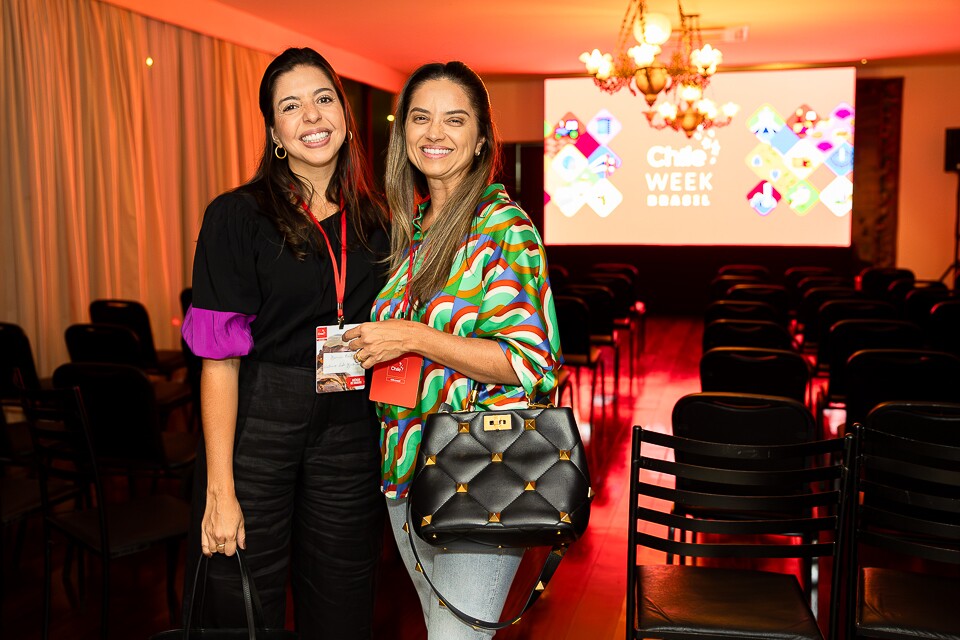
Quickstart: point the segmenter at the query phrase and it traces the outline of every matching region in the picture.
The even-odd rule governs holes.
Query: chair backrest
[[[717,347],[734,346],[754,347],[789,350],[792,344],[792,339],[788,331],[781,325],[774,322],[754,320],[721,320],[711,322],[705,326],[702,345],[704,352]]]
[[[729,289],[727,295],[727,299],[736,300],[752,300],[765,302],[773,306],[783,313],[787,313],[789,309],[789,304],[787,292],[783,285],[771,284],[764,284],[738,284]]]
[[[939,302],[931,309],[929,322],[927,323],[926,328],[929,343],[935,349],[949,352],[960,357],[960,299],[950,299]]]
[[[931,310],[936,304],[954,297],[952,292],[944,288],[928,288],[916,288],[908,292],[903,304],[904,314],[906,318],[922,327],[926,326],[929,321]]]
[[[614,313],[616,318],[627,318],[636,301],[633,282],[630,277],[622,273],[602,272],[590,272],[582,284],[592,284],[604,286],[611,290],[614,295]]]
[[[863,296],[852,287],[846,286],[825,286],[823,287],[814,287],[803,292],[797,312],[797,321],[804,336],[805,341],[814,342],[817,330],[817,320],[820,308],[826,301],[838,299],[855,299]]]
[[[672,432],[676,435],[690,439],[735,444],[768,445],[808,442],[814,439],[816,432],[816,425],[810,410],[800,402],[783,396],[726,392],[702,392],[683,396],[675,404],[672,413]]]
[[[570,355],[588,356],[591,348],[590,342],[589,323],[590,310],[586,302],[581,298],[575,296],[555,295],[554,301],[562,353]]]
[[[794,351],[744,347],[718,347],[704,353],[700,361],[700,377],[702,392],[731,392],[788,397],[801,403],[805,400],[807,387],[810,379],[810,370],[804,357]]]
[[[886,403],[875,408],[858,431],[858,452],[853,493],[859,500],[850,499],[854,512],[850,550],[848,556],[846,581],[849,591],[846,609],[848,613],[846,638],[855,638],[857,590],[860,568],[865,565],[861,560],[860,545],[883,549],[883,554],[873,554],[869,566],[876,566],[879,557],[888,558],[902,566],[905,557],[939,563],[960,564],[960,488],[960,405],[912,405],[900,403]],[[933,571],[927,564],[925,571]]]
[[[714,276],[709,286],[709,300],[729,299],[728,292],[734,286],[740,284],[760,284],[764,282],[763,278],[756,275],[728,274]]]
[[[119,325],[89,323],[91,324],[74,324],[65,329],[65,340],[71,362],[87,362],[121,364],[140,367],[145,365],[141,344],[135,333],[127,327]]]
[[[837,275],[833,268],[822,266],[795,266],[785,269],[783,277],[783,282],[788,289],[795,289],[800,281],[811,276],[824,276]]]
[[[598,263],[591,266],[590,271],[596,273],[614,273],[624,275],[628,277],[632,284],[634,297],[639,296],[640,292],[640,269],[633,264],[625,263],[606,262],[608,263]]]
[[[92,504],[104,505],[104,497],[90,433],[87,416],[78,388],[62,388],[62,389],[24,390],[21,397],[22,405],[32,437],[40,485],[41,501],[45,515],[50,515],[54,506],[70,498],[81,497],[92,500]],[[104,527],[105,519],[101,509],[100,525]],[[56,493],[51,492],[52,482],[56,484]]]
[[[761,320],[775,322],[784,326],[787,326],[787,315],[766,302],[750,300],[730,300],[722,299],[709,303],[704,313],[704,323],[708,324],[713,321],[722,319]]]
[[[753,445],[706,442],[633,427],[629,501],[627,620],[635,619],[635,570],[638,545],[681,557],[706,558],[808,558],[833,555],[843,545],[840,513],[844,513],[849,475],[846,470],[852,438],[779,445]],[[684,512],[701,509],[716,513],[736,513],[734,518],[689,518],[670,512],[671,505],[681,505]],[[681,487],[690,482],[706,482],[716,489],[706,492],[678,490],[662,478],[672,476]],[[745,470],[744,460],[766,460],[773,469]],[[695,532],[693,541],[677,540],[666,533],[673,529]],[[710,463],[690,465],[675,461],[691,455]],[[820,540],[795,543],[798,533]]]
[[[6,404],[15,404],[20,402],[20,392],[17,380],[27,389],[34,390],[39,389],[40,385],[29,340],[22,328],[16,324],[8,323],[0,323],[0,399]]]
[[[157,356],[149,316],[146,309],[141,303],[129,300],[109,299],[99,299],[91,302],[89,308],[91,323],[113,324],[127,327],[135,333],[140,343],[145,366],[152,368],[157,366]]]
[[[610,335],[614,329],[615,305],[616,297],[614,292],[608,287],[596,284],[572,284],[566,288],[567,295],[579,297],[586,301],[590,311],[588,321],[588,325],[591,335]]]
[[[896,280],[905,279],[916,280],[915,275],[912,270],[900,268],[884,267],[867,267],[861,271],[858,277],[859,281],[859,288],[868,298],[887,299],[890,284]]]
[[[870,411],[882,402],[905,401],[953,402],[957,400],[960,387],[960,358],[944,352],[904,349],[867,349],[853,354],[847,362],[846,370],[847,397],[846,401],[847,425],[862,423]]]
[[[820,306],[817,316],[815,332],[813,336],[818,347],[818,361],[826,363],[828,357],[826,347],[830,328],[839,321],[848,320],[892,320],[899,319],[899,313],[896,307],[890,302],[861,298],[847,299],[842,298],[828,300]]]
[[[738,275],[755,276],[763,281],[769,281],[771,276],[770,271],[766,266],[755,264],[726,264],[719,267],[717,271],[717,275]]]
[[[113,466],[145,467],[150,466],[162,468],[168,466],[161,434],[161,424],[153,386],[146,374],[140,369],[128,365],[91,363],[72,363],[60,366],[54,373],[54,385],[58,387],[79,387],[88,415],[94,446],[100,460]]]
[[[923,334],[919,327],[911,323],[899,320],[878,320],[853,319],[837,321],[830,329],[823,349],[825,360],[818,362],[819,369],[828,371],[828,395],[835,399],[843,397],[847,390],[847,364],[851,356],[856,352],[869,349],[920,349],[923,345]]]

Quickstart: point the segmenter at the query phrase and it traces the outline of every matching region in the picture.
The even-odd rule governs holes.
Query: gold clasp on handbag
[[[526,398],[529,409],[547,409],[554,408],[553,403],[547,402],[546,404],[534,402],[532,398],[529,394],[526,394]]]
[[[511,430],[511,418],[510,414],[488,414],[483,416],[483,427],[484,431],[488,431]]]

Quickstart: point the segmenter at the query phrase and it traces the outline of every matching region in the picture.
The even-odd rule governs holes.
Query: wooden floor
[[[624,637],[628,479],[630,427],[635,424],[667,430],[672,407],[679,397],[699,390],[698,370],[702,325],[698,319],[650,317],[647,327],[647,349],[637,361],[634,379],[628,382],[626,362],[621,367],[620,400],[616,417],[593,429],[582,420],[590,451],[595,495],[588,532],[568,553],[545,594],[519,624],[496,635],[499,640],[539,639],[564,640],[618,640]],[[110,610],[110,638],[148,638],[151,634],[171,626],[167,618],[165,594],[165,561],[162,549],[120,559],[113,564]],[[3,530],[3,597],[0,624],[0,639],[39,639],[42,614],[42,549],[39,522],[29,521],[20,559],[14,563],[15,530]],[[381,592],[389,585],[399,592],[378,599],[375,623],[375,639],[422,640],[427,637],[411,585],[387,536],[381,566]],[[76,640],[99,638],[100,576],[96,567],[88,567],[86,605],[80,608],[71,607],[61,581],[63,548],[54,550],[55,566],[51,638]],[[524,560],[507,608],[514,604],[535,574],[539,555],[532,553]],[[586,400],[588,393],[584,380],[581,397]]]

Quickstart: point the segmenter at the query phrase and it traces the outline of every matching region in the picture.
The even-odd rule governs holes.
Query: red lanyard
[[[342,195],[340,201],[341,225],[341,259],[342,267],[338,264],[329,238],[319,221],[313,214],[306,202],[301,201],[301,206],[308,214],[322,235],[326,243],[330,257],[334,275],[337,300],[338,326],[343,329],[345,318],[343,310],[345,294],[347,263],[347,216]]]

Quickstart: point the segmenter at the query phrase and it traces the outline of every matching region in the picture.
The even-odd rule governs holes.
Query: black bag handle
[[[242,593],[249,640],[256,640],[256,630],[263,627],[263,615],[262,606],[256,588],[243,557],[241,551],[238,547],[235,554],[239,566],[240,572]],[[183,640],[189,640],[192,619],[197,600],[198,593],[197,588],[201,572],[203,573],[203,587],[200,593],[201,602],[205,594],[208,565],[210,558],[205,555],[201,555],[196,570],[193,582],[192,597],[183,632]],[[202,615],[203,605],[201,604],[200,610]]]
[[[556,571],[567,549],[567,545],[554,545],[547,556],[536,582],[532,588],[525,604],[519,614],[507,621],[501,622],[495,622],[487,621],[470,616],[450,603],[446,597],[439,592],[425,571],[414,543],[411,518],[412,512],[411,502],[408,497],[407,501],[405,529],[407,533],[410,548],[416,561],[416,569],[427,582],[431,589],[438,598],[441,604],[463,622],[475,628],[498,631],[517,623],[529,608],[533,605],[543,592]]]

